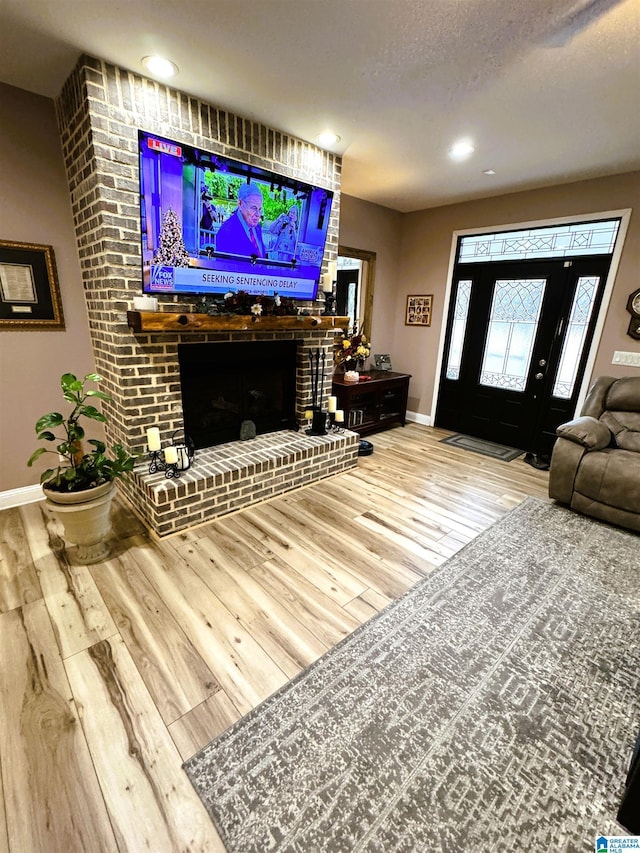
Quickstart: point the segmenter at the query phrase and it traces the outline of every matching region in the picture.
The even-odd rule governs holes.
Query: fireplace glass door
[[[185,431],[193,441],[197,449],[208,447],[239,439],[242,421],[253,421],[257,435],[296,427],[295,409],[297,341],[252,342],[212,343],[214,344],[182,344],[178,346]]]

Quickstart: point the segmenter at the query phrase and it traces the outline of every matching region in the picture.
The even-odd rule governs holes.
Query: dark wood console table
[[[387,371],[373,371],[367,372],[371,379],[354,383],[346,382],[341,374],[336,374],[333,379],[332,390],[338,401],[337,408],[344,410],[344,426],[362,435],[384,430],[397,425],[405,425],[409,381],[412,375]]]

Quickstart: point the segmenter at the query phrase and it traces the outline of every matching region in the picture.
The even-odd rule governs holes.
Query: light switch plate
[[[640,352],[635,352],[615,351],[613,356],[612,363],[615,364],[619,364],[627,366],[635,366],[640,367]]]

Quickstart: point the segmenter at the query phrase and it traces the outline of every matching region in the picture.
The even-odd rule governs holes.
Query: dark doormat
[[[522,455],[523,451],[515,448],[502,445],[471,436],[460,434],[456,434],[440,440],[443,443],[447,444],[497,459],[508,462]]]

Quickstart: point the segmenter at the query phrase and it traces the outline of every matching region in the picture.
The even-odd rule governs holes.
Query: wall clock
[[[640,340],[640,288],[631,293],[627,302],[626,309],[632,316],[627,332],[628,335],[637,340]]]

